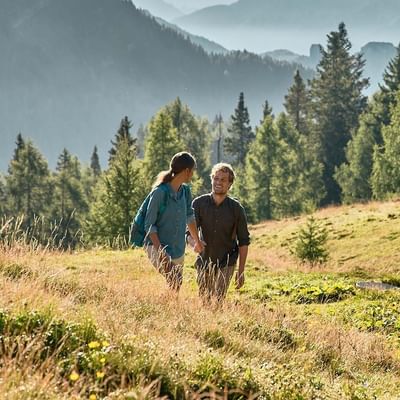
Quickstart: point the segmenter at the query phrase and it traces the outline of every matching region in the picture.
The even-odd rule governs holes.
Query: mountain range
[[[324,43],[326,33],[337,28],[338,24],[344,21],[350,33],[350,37],[357,48],[369,41],[389,41],[397,43],[400,36],[400,2],[396,0],[302,0],[240,0],[230,5],[224,5],[209,7],[175,19],[174,22],[182,28],[216,41],[227,48],[246,48],[252,51],[259,52],[271,50],[278,48],[288,48],[293,51],[303,53],[310,43]]]
[[[104,163],[112,139],[122,118],[126,115],[132,120],[135,129],[156,113],[159,108],[179,96],[195,113],[213,118],[219,111],[227,120],[237,104],[239,93],[243,91],[254,124],[261,118],[263,102],[267,99],[276,111],[282,109],[283,98],[292,81],[296,66],[268,59],[246,52],[232,52],[225,55],[210,55],[182,35],[159,24],[156,20],[137,9],[129,0],[2,0],[0,19],[0,118],[0,170],[5,170],[11,157],[16,135],[21,132],[23,136],[31,137],[53,166],[64,146],[84,161],[88,161],[94,145],[98,146],[101,159]],[[306,79],[311,77],[312,72],[303,68],[301,72]]]

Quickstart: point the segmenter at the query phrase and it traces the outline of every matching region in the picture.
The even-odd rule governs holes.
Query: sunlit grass
[[[400,384],[400,319],[392,305],[400,300],[397,293],[356,290],[354,283],[361,279],[391,279],[394,283],[399,273],[396,215],[400,214],[399,203],[374,204],[328,209],[315,214],[330,229],[329,250],[331,259],[326,266],[313,269],[298,264],[289,251],[290,244],[307,217],[266,223],[252,227],[253,238],[244,288],[238,292],[231,287],[224,307],[204,307],[198,299],[192,253],[187,254],[183,286],[178,298],[168,291],[163,278],[151,265],[142,249],[121,251],[98,249],[65,252],[9,246],[0,252],[0,279],[1,285],[0,308],[15,316],[24,315],[34,310],[72,324],[91,323],[100,336],[104,335],[109,344],[110,357],[107,361],[108,368],[80,369],[72,364],[67,375],[60,374],[60,360],[54,356],[38,361],[36,356],[41,350],[41,341],[32,337],[30,356],[21,370],[21,362],[26,348],[3,347],[0,375],[0,392],[11,399],[34,398],[103,398],[106,392],[110,398],[158,398],[174,392],[178,398],[241,398],[255,396],[258,391],[267,399],[374,399],[394,399]],[[87,355],[96,350],[101,338],[81,345]],[[126,360],[122,357],[129,349],[136,349]],[[101,364],[102,356],[95,360]]]

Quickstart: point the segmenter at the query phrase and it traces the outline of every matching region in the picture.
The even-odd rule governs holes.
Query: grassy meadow
[[[305,216],[251,226],[252,239],[244,288],[236,292],[232,285],[223,307],[203,306],[197,296],[193,254],[188,250],[183,286],[178,298],[168,293],[163,279],[151,266],[142,249],[122,251],[97,249],[61,253],[27,246],[15,239],[0,249],[0,398],[5,399],[142,399],[170,398],[189,399],[264,399],[269,400],[336,399],[362,400],[373,399],[400,399],[400,290],[377,291],[356,288],[357,281],[383,281],[400,287],[400,201],[328,208],[318,211],[314,216],[329,231],[327,265],[314,268],[299,264],[291,253],[299,228],[307,221]]]

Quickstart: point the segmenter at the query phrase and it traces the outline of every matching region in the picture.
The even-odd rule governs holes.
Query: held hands
[[[196,241],[195,241],[191,235],[188,235],[187,240],[188,243],[193,249],[196,253],[200,253],[203,252],[206,244],[205,242],[200,240]]]
[[[205,243],[202,241],[199,240],[194,244],[193,248],[195,252],[199,253],[203,252],[205,247]]]

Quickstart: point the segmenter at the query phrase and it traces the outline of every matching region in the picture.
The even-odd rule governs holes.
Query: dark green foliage
[[[262,124],[266,117],[269,116],[274,117],[273,112],[273,110],[268,101],[269,100],[265,100],[264,104],[263,105],[263,117],[261,121],[259,122]]]
[[[109,151],[110,158],[109,156],[109,163],[111,162],[117,151],[117,149],[121,141],[127,141],[129,146],[135,149],[136,145],[136,138],[133,138],[130,131],[132,127],[131,122],[126,115],[120,122],[120,126],[115,136],[115,141],[111,141],[113,146]]]
[[[26,219],[26,224],[28,227],[35,215],[46,215],[48,206],[51,195],[49,181],[50,177],[47,162],[30,141],[17,143],[17,149],[15,150],[14,159],[11,160],[6,178],[6,195],[10,210],[15,215],[24,215]]]
[[[298,234],[294,250],[294,253],[302,263],[307,263],[313,267],[319,264],[324,264],[328,258],[328,252],[326,248],[326,244],[328,237],[328,233],[325,227],[322,227],[315,218],[313,216],[309,217],[305,226],[301,228]]]
[[[95,146],[92,154],[91,157],[90,167],[94,176],[97,177],[101,174],[101,168],[99,159],[97,146]]]
[[[244,166],[247,153],[251,144],[255,137],[255,136],[250,125],[249,113],[244,101],[244,95],[242,91],[239,96],[239,99],[237,107],[231,117],[231,123],[228,129],[228,135],[225,140],[225,151],[233,157],[235,166]]]
[[[374,198],[383,199],[391,195],[395,195],[400,193],[400,158],[399,160],[400,149],[400,89],[397,94],[395,105],[392,109],[390,125],[383,127],[382,132],[383,141],[382,146],[375,145],[373,157],[374,162],[371,180]]]
[[[252,214],[259,220],[271,219],[273,214],[272,193],[272,182],[276,158],[279,145],[278,133],[274,124],[271,116],[266,117],[261,126],[257,128],[255,140],[251,145],[247,159],[246,170],[246,176],[242,178],[241,185],[245,185],[248,193],[251,193],[251,204]],[[247,193],[241,193],[240,199],[247,198]]]
[[[115,240],[125,245],[128,243],[130,225],[136,212],[143,198],[145,189],[140,174],[141,164],[136,158],[136,147],[127,139],[121,139],[117,147],[108,169],[103,175],[100,183],[96,190],[96,200],[91,208],[87,228],[90,239],[97,242],[112,245]]]
[[[324,181],[326,189],[326,195],[322,204],[340,203],[341,190],[333,176],[335,169],[345,161],[345,148],[351,137],[352,130],[357,129],[359,116],[365,110],[367,98],[362,93],[368,84],[368,79],[362,78],[364,64],[361,55],[350,55],[351,44],[348,37],[345,25],[341,23],[337,31],[331,32],[328,36],[327,50],[322,50],[322,58],[317,68],[317,74],[311,83],[312,116],[315,122],[315,129],[319,139],[321,152],[320,159],[324,166]]]
[[[162,109],[153,117],[148,126],[148,136],[145,147],[145,156],[144,160],[145,164],[147,182],[146,183],[147,188],[150,188],[152,183],[161,171],[168,170],[170,161],[173,155],[183,149],[183,143],[178,139],[177,130],[173,125],[171,117],[166,109]]]
[[[352,138],[348,143],[346,150],[346,162],[336,169],[335,178],[342,190],[342,200],[346,203],[369,200],[372,196],[371,177],[373,166],[373,156],[374,148],[376,144],[382,145],[382,126],[384,126],[382,118],[384,114],[384,107],[382,101],[382,93],[379,93],[374,96],[365,113],[360,118],[360,126],[357,131],[353,132]]]
[[[80,239],[79,235],[83,220],[89,209],[83,186],[81,182],[81,170],[79,162],[76,157],[72,157],[68,150],[65,148],[59,157],[53,179],[54,186],[52,207],[52,219],[58,221],[60,229],[57,235],[57,242],[64,248],[76,246]]]
[[[203,193],[204,192],[209,181],[210,163],[209,151],[211,139],[210,130],[208,122],[194,116],[187,105],[183,105],[179,97],[177,99],[165,107],[166,111],[171,117],[173,128],[175,128],[178,140],[183,146],[183,150],[188,151],[192,154],[195,155],[197,167],[197,173],[201,181],[196,184],[198,190]],[[176,152],[181,151],[177,149]]]
[[[284,105],[287,112],[296,130],[300,133],[305,135],[310,134],[309,114],[310,110],[310,100],[309,93],[303,80],[300,74],[299,70],[297,70],[294,79],[294,83],[289,89],[288,93],[285,97]]]
[[[382,113],[382,117],[384,125],[388,125],[390,120],[390,107],[397,103],[396,93],[400,88],[400,43],[397,48],[397,53],[395,57],[390,61],[383,75],[383,83],[380,87],[382,94],[382,104],[384,108],[384,112]]]

